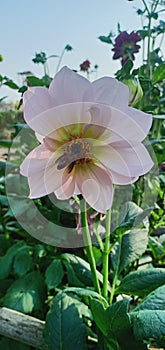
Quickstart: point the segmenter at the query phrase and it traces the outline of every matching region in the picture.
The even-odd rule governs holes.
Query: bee
[[[72,155],[68,152],[67,154],[67,152],[65,153],[56,160],[57,164],[58,162],[57,167],[57,169],[60,170],[73,163],[73,159]]]
[[[66,152],[56,160],[57,165],[57,169],[60,170],[68,166],[68,173],[70,173],[73,169],[74,166],[77,159],[82,158],[83,158],[82,151],[83,145],[79,142],[80,143],[75,143],[71,144],[68,151]]]

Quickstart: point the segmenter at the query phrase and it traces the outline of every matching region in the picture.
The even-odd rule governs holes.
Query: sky
[[[44,51],[48,56],[54,54],[59,55],[66,44],[70,44],[74,49],[70,52],[66,52],[62,62],[61,67],[65,65],[72,69],[79,69],[79,64],[88,58],[92,65],[98,64],[99,67],[97,75],[92,77],[93,79],[103,76],[113,76],[116,70],[120,68],[120,60],[112,61],[112,46],[102,43],[98,40],[98,36],[103,35],[108,35],[111,30],[117,34],[117,23],[120,23],[121,29],[129,31],[141,29],[140,18],[136,13],[136,9],[142,6],[142,0],[136,0],[132,1],[124,0],[83,0],[79,1],[73,0],[30,0],[26,1],[18,0],[0,0],[1,21],[0,40],[0,52],[3,56],[4,60],[0,65],[0,74],[5,75],[12,79],[21,86],[22,81],[17,72],[30,71],[39,77],[43,76],[43,67],[32,62],[35,52]],[[18,94],[6,87],[0,89],[0,97],[7,95],[8,99],[6,101],[18,99]],[[49,70],[52,77],[55,75],[58,59],[49,59]]]

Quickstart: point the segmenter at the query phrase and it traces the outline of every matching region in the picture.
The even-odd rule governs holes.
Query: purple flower
[[[124,31],[120,33],[115,40],[114,46],[115,47],[111,50],[114,51],[113,59],[117,59],[121,57],[122,58],[121,62],[123,66],[124,65],[128,59],[134,60],[135,58],[134,54],[138,52],[139,52],[140,46],[141,45],[137,45],[137,42],[141,40],[141,36],[136,32],[132,31],[129,35],[126,31]]]
[[[80,69],[81,71],[88,72],[89,69],[91,64],[89,60],[85,60],[81,65],[80,63]]]

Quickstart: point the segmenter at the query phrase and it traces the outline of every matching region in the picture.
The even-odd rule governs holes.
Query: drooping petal
[[[56,75],[51,83],[49,88],[49,92],[55,102],[56,106],[66,104],[81,102],[93,101],[93,95],[92,86],[90,82],[85,78],[66,67],[63,67]]]
[[[92,165],[92,166],[85,167],[85,171],[82,169],[77,169],[77,174],[76,180],[77,182],[77,186],[80,190],[84,198],[89,205],[97,211],[103,213],[104,213],[111,207],[113,198],[113,187],[111,178],[109,173],[105,170],[101,168],[96,165]]]
[[[23,97],[24,111],[24,117],[25,121],[29,124],[30,120],[31,120],[38,115],[44,111],[45,111],[53,107],[54,106],[53,101],[50,95],[49,94],[48,89],[45,87],[32,87],[34,88],[30,88],[24,93]]]

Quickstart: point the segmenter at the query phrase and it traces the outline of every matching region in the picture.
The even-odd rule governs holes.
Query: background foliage
[[[19,144],[15,144],[15,152],[7,160],[7,155],[14,138],[20,130],[26,127],[23,120],[21,107],[22,97],[28,86],[49,86],[52,78],[48,74],[48,58],[44,52],[37,53],[33,59],[34,64],[42,64],[44,73],[42,78],[27,75],[23,86],[19,87],[7,77],[0,75],[0,84],[5,85],[20,92],[20,103],[16,106],[8,106],[1,100],[0,124],[2,129],[0,142],[3,152],[0,162],[0,211],[1,215],[0,234],[0,305],[31,315],[46,321],[44,336],[49,349],[72,350],[77,347],[81,350],[90,349],[107,349],[120,350],[133,349],[142,350],[154,345],[165,347],[165,213],[164,193],[165,181],[165,65],[161,48],[156,46],[158,36],[163,36],[165,31],[165,21],[159,21],[159,14],[164,4],[155,0],[151,3],[151,8],[143,1],[143,8],[137,10],[137,14],[146,19],[142,29],[137,30],[141,37],[143,60],[143,65],[134,70],[134,61],[128,56],[126,62],[115,74],[116,78],[128,84],[135,97],[139,90],[140,83],[140,99],[135,99],[134,107],[153,114],[153,124],[149,136],[149,140],[155,152],[158,170],[156,174],[150,178],[146,176],[139,179],[133,186],[133,196],[131,201],[126,202],[122,210],[126,212],[121,221],[117,221],[116,229],[112,233],[110,249],[110,261],[109,282],[110,302],[94,291],[90,268],[83,248],[73,249],[65,249],[53,247],[37,241],[24,230],[16,219],[10,207],[5,187],[5,168],[11,169],[12,180],[18,189],[17,194],[14,199],[17,203],[17,218],[25,215],[26,219],[33,220],[35,212],[26,212],[19,200],[25,200],[24,195],[27,191],[27,185],[19,173],[19,159],[23,156],[19,148]],[[51,221],[63,225],[67,221],[76,227],[76,217],[70,212],[63,210],[68,203],[62,202],[63,209],[55,209],[48,197],[35,200],[36,207]],[[95,257],[100,283],[102,283],[102,261],[103,255],[102,240],[93,245],[93,252]],[[4,350],[12,346],[13,349],[28,350],[29,346],[0,336],[0,348]],[[144,195],[144,180],[155,199],[152,207],[142,206]],[[105,231],[105,222],[97,217],[94,225],[95,235]],[[107,36],[99,36],[100,41],[116,47],[112,33]],[[89,60],[83,72],[90,78],[90,74],[99,67],[91,67]],[[58,67],[60,66],[64,53],[73,49],[70,45],[66,45],[60,56]],[[118,36],[122,32],[118,25]],[[114,212],[114,220],[118,220]]]

